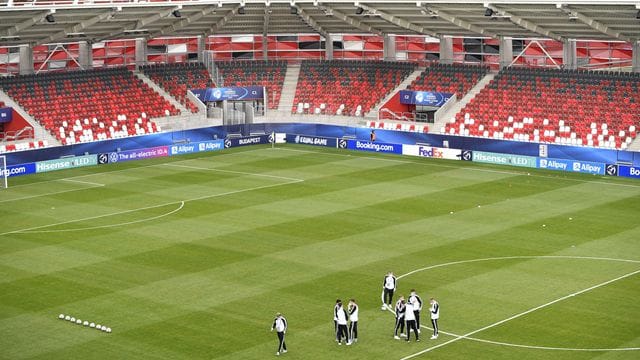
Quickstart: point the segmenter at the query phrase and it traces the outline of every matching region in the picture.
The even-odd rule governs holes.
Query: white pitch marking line
[[[101,187],[105,186],[105,184],[93,182],[78,180],[76,180],[72,178],[62,178],[64,179],[59,179],[59,181],[63,181],[76,183],[85,184],[91,185],[95,187]]]
[[[91,186],[93,187],[88,187],[80,189],[76,189],[57,191],[37,195],[25,196],[19,198],[11,199],[0,200],[0,204],[2,203],[15,201],[31,199],[52,195],[62,194],[70,192],[78,191],[82,190],[93,189],[100,186]]]
[[[465,337],[466,340],[470,340],[478,342],[510,347],[524,348],[542,350],[566,351],[585,352],[597,352],[620,351],[635,351],[640,350],[640,347],[618,348],[576,348],[554,347],[518,344],[495,341],[471,337]],[[463,337],[461,335],[441,330],[439,330],[439,333],[454,337]],[[425,325],[420,325],[420,327],[431,331],[434,329]],[[394,311],[390,309],[387,310],[395,315]]]
[[[179,207],[167,213],[144,219],[140,219],[138,220],[121,223],[105,225],[89,227],[79,228],[66,229],[50,230],[25,230],[19,232],[21,233],[44,233],[65,232],[82,231],[98,229],[129,225],[139,223],[156,220],[164,217],[169,216],[179,211],[184,207],[185,203],[184,201],[181,201]]]
[[[509,175],[516,175],[518,176],[525,175],[525,172],[506,171],[487,169],[472,167],[463,167],[448,165],[427,163],[415,161],[401,160],[375,157],[373,156],[355,156],[358,158],[370,159],[378,161],[383,161],[417,165],[439,167],[474,171],[490,173],[495,173]],[[567,178],[557,177],[549,175],[540,175],[534,174],[528,176],[543,178],[549,178],[559,180],[587,183],[593,183],[625,187],[640,188],[640,185],[614,183]],[[339,154],[330,152],[326,152],[307,150],[296,149],[280,148],[280,149],[288,151],[323,154],[346,157],[352,157],[352,154]]]
[[[101,187],[106,186],[103,184],[86,181],[83,181],[67,179],[59,179],[50,181],[67,181],[82,184],[91,185],[91,186],[78,189],[74,189],[57,191],[41,194],[28,196],[18,197],[20,198],[0,200],[0,203],[2,203],[22,200],[33,199],[37,198],[51,195],[62,194],[70,192],[79,191]]]
[[[107,214],[72,220],[28,228],[15,230],[2,233],[0,233],[0,236],[11,234],[34,232],[33,230],[43,229],[44,228],[72,223],[96,219],[111,216],[129,213],[144,210],[161,207],[173,204],[177,204],[181,202],[185,202],[201,200],[235,194],[239,193],[280,186],[302,182],[305,180],[300,180],[298,181],[293,181],[285,183],[273,184],[225,192],[217,194],[209,195],[177,201],[165,203],[157,205],[115,212]]]
[[[407,360],[439,348],[468,337],[475,334],[502,324],[554,304],[567,299],[609,284],[634,275],[640,273],[640,269],[635,271],[601,283],[579,291],[562,297],[517,314],[510,317],[465,334],[445,342],[426,349],[402,358],[401,360]]]
[[[202,167],[176,164],[172,163],[167,163],[163,166],[184,168],[198,170],[210,171],[228,173],[246,175],[251,176],[272,178],[293,181],[303,181],[303,179],[300,179],[288,177],[265,174],[245,172],[229,170]]]
[[[496,257],[485,258],[456,261],[452,262],[433,265],[408,272],[397,277],[399,279],[406,277],[415,273],[440,267],[468,263],[486,261],[520,259],[579,259],[594,260],[613,261],[635,263],[640,263],[640,260],[622,259],[603,257],[576,256],[566,255],[544,255],[536,256],[533,255],[529,256],[518,256]]]
[[[117,169],[109,171],[98,172],[80,175],[59,179],[54,179],[22,184],[11,186],[10,189],[38,184],[67,180],[99,175],[103,174],[107,174],[126,171],[146,168],[151,167],[155,167],[164,165],[165,163],[161,164],[153,164],[133,167],[121,169]],[[251,150],[237,151],[233,152],[217,154],[216,157],[242,154],[252,152],[257,152],[265,149],[253,149]],[[212,156],[204,156],[196,158],[181,160],[177,160],[174,162],[180,162],[198,159],[206,159]]]

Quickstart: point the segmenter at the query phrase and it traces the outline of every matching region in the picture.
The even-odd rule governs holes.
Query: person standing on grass
[[[416,319],[413,304],[407,301],[405,309],[406,331],[407,331],[406,336],[407,336],[406,341],[409,342],[410,340],[411,330],[413,330],[417,341],[421,341],[419,339],[419,332],[416,323]]]
[[[287,328],[287,322],[285,318],[281,313],[277,313],[272,325],[271,331],[276,330],[279,341],[278,349],[276,353],[278,356],[282,353],[287,353],[287,348],[285,342],[285,336]]]
[[[395,322],[394,339],[399,340],[400,338],[398,335],[398,330],[400,330],[400,336],[405,337],[404,331],[405,327],[405,314],[406,308],[404,296],[401,295],[396,303],[395,308],[395,317],[396,321]]]
[[[337,319],[338,321],[338,310],[341,304],[341,300],[339,299],[337,299],[334,308],[333,312],[334,326],[334,333],[337,334],[338,328]],[[336,340],[337,342],[337,337]]]
[[[383,303],[381,309],[382,310],[391,309],[391,306],[393,298],[394,292],[396,289],[397,279],[395,275],[390,270],[385,276],[383,282],[383,300],[382,298]]]
[[[349,341],[347,342],[347,346],[357,341],[358,335],[358,318],[359,308],[355,300],[356,299],[351,299],[348,306],[350,323],[349,326]]]
[[[420,333],[420,312],[422,308],[423,303],[421,297],[416,293],[415,289],[411,289],[411,294],[408,300],[408,303],[411,303],[415,317],[416,325],[418,333]]]
[[[440,308],[439,307],[439,303],[433,298],[431,298],[430,301],[431,306],[430,308],[432,327],[433,325],[433,334],[431,338],[432,339],[437,339],[438,337],[438,326],[439,312]]]
[[[337,327],[336,338],[338,345],[342,345],[342,338],[344,338],[345,342],[348,342],[347,320],[348,318],[347,311],[343,307],[341,300],[338,300],[336,314],[337,321],[336,319]]]

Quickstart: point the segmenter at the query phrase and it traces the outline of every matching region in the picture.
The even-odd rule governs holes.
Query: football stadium
[[[640,0],[381,1],[306,0],[0,0],[0,359],[462,359],[640,359],[640,36]]]

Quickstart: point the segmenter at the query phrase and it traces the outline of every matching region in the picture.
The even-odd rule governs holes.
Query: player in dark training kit
[[[405,314],[406,308],[404,296],[400,296],[400,297],[396,303],[395,308],[395,322],[394,339],[398,340],[402,337],[407,336],[404,335],[405,321]],[[398,331],[400,331],[400,336],[398,336]]]

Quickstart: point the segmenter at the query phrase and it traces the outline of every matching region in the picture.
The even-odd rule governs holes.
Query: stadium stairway
[[[486,75],[472,88],[469,91],[466,95],[450,108],[450,109],[440,116],[440,120],[433,124],[430,132],[435,133],[441,133],[441,129],[460,111],[485,87],[495,78],[496,74],[491,72]]]
[[[284,80],[283,85],[282,91],[278,108],[278,111],[286,112],[290,112],[290,110],[293,106],[294,100],[300,72],[300,64],[288,64],[287,69]]]
[[[140,79],[145,83],[152,89],[159,94],[180,111],[182,114],[187,114],[191,112],[182,104],[173,97],[157,84],[145,75],[135,69],[134,75]]]
[[[164,131],[177,131],[223,125],[221,120],[209,119],[207,118],[205,113],[198,113],[194,114],[189,112],[180,115],[155,118],[152,120]]]
[[[636,151],[636,152],[640,151],[640,137],[637,137],[629,146],[627,149],[629,151]]]
[[[2,90],[0,88],[0,102],[4,102],[6,106],[11,107],[21,116],[33,127],[34,131],[34,136],[36,140],[46,140],[50,146],[58,146],[62,144],[46,129],[17,103]]]
[[[393,90],[384,98],[379,101],[377,105],[372,108],[365,116],[365,118],[370,119],[378,119],[378,113],[382,106],[388,101],[397,93],[401,90],[407,89],[408,86],[412,84],[412,82],[416,80],[426,68],[422,67],[418,68],[403,81]]]

